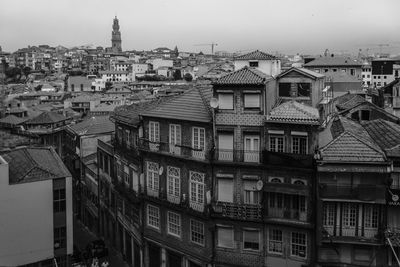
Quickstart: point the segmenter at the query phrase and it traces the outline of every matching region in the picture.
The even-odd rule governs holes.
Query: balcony
[[[255,163],[259,163],[261,162],[262,154],[260,151],[238,150],[239,149],[216,149],[215,152],[215,160],[223,162],[236,162]]]
[[[241,204],[225,202],[218,202],[213,206],[214,212],[214,214],[218,216],[219,214],[223,217],[228,217],[234,219],[246,220],[253,221],[258,221],[262,219],[262,210],[261,205],[257,204]]]
[[[298,168],[302,168],[302,169],[306,168],[308,169],[313,168],[314,162],[313,156],[311,155],[303,155],[299,154],[287,153],[273,152],[268,150],[264,150],[262,153],[262,159],[264,164],[269,165],[273,165],[287,167]]]
[[[139,149],[146,151],[161,153],[169,155],[185,158],[189,158],[197,160],[208,160],[208,155],[207,151],[200,149],[193,148],[189,146],[173,144],[169,143],[161,142],[153,142],[146,139],[139,139],[139,143],[138,145]]]
[[[294,220],[304,222],[308,222],[310,217],[310,213],[308,210],[304,211],[293,209],[277,208],[273,208],[269,207],[267,210],[267,216],[270,218],[286,219],[290,220]]]
[[[342,226],[342,228],[333,226],[328,226],[324,225],[323,228],[323,240],[327,242],[331,242],[350,243],[358,242],[375,243],[380,242],[380,232],[378,228],[357,227],[353,226]]]
[[[169,194],[167,194],[167,200],[171,203],[176,204],[180,204],[181,202],[180,197],[178,196],[173,195]]]
[[[204,203],[197,203],[199,202],[190,201],[189,204],[190,208],[191,208],[196,211],[200,212],[204,212]]]
[[[321,198],[338,199],[356,199],[362,201],[373,201],[376,203],[385,204],[386,199],[386,186],[382,185],[367,185],[363,184],[355,185],[346,185],[330,184],[326,183],[320,185],[320,194]]]

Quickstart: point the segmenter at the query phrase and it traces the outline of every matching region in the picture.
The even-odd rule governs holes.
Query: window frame
[[[190,239],[192,243],[205,247],[205,234],[204,223],[197,220],[191,219],[190,220]],[[194,234],[193,236],[194,230],[202,230],[200,231],[195,233],[199,235],[199,240],[203,242],[198,242],[195,240],[194,239]],[[194,224],[198,224],[199,225],[194,225]],[[202,234],[202,238],[201,236]]]
[[[260,251],[261,247],[261,242],[262,244],[261,237],[261,233],[260,229],[250,228],[244,228],[242,234],[242,238],[243,238],[242,242],[242,246],[243,250],[248,251]],[[257,232],[258,234],[258,249],[248,248],[245,247],[246,232]],[[249,243],[248,241],[247,243]]]
[[[273,134],[269,134],[268,138],[269,142],[269,151],[273,152],[284,153],[285,151],[285,135]],[[282,149],[280,152],[279,146],[280,148],[279,139],[282,139]],[[274,137],[275,141],[273,143],[272,140]],[[274,148],[272,151],[272,143]]]
[[[181,215],[178,213],[167,211],[167,232],[168,234],[176,237],[181,238],[182,232],[182,226]],[[177,222],[171,222],[170,219],[171,218],[170,215],[177,216],[178,219]],[[171,225],[173,225],[178,233],[174,233],[174,231],[171,231]]]
[[[53,190],[53,212],[56,213],[62,212],[66,212],[66,188],[59,188]]]
[[[291,151],[293,154],[306,155],[308,154],[308,136],[292,135],[291,136]],[[301,153],[302,151],[302,144],[301,140],[305,140],[305,153]],[[295,139],[297,139],[299,140],[298,145],[298,152],[295,152]]]
[[[233,226],[221,225],[217,225],[217,247],[224,248],[233,248],[235,247],[234,238],[234,230]],[[231,241],[231,246],[227,245],[226,246],[221,244],[220,245],[219,231],[220,229],[231,230],[231,239],[228,241]]]
[[[180,168],[172,166],[167,166],[167,194],[174,197],[179,197],[180,199],[181,191],[180,187],[181,185],[181,175]],[[173,175],[170,175],[170,172],[172,169],[176,169],[178,173],[178,175],[177,176]],[[172,188],[171,186],[172,184]],[[171,194],[170,192],[171,190]]]
[[[192,127],[192,145],[193,149],[198,149],[202,151],[205,151],[206,145],[206,132],[204,127]],[[203,139],[205,140],[201,140],[201,134],[203,131]],[[197,138],[195,138],[196,134],[195,135],[196,130],[198,132],[197,134]],[[201,141],[203,141],[203,147],[202,149]]]
[[[267,249],[268,253],[278,255],[283,255],[283,232],[281,229],[275,228],[269,228],[268,231],[268,244]],[[271,250],[271,245],[269,245],[273,242],[275,244],[280,243],[280,251]],[[279,231],[280,233],[280,240],[276,239],[272,239],[272,237],[277,237],[272,234],[272,231]],[[272,247],[274,248],[277,246],[275,245]]]
[[[196,203],[199,204],[204,205],[205,201],[205,174],[203,173],[198,172],[194,171],[189,171],[189,181],[190,189],[189,193],[190,193],[189,197],[190,202]],[[193,179],[191,178],[195,175],[197,175],[197,174],[202,177],[202,182],[196,181]],[[194,195],[193,194],[193,185],[195,190],[196,191]],[[199,201],[200,197],[199,196],[201,195],[201,201]],[[202,191],[202,194],[199,192]]]
[[[160,230],[160,211],[159,207],[152,205],[148,204],[147,207],[147,226],[153,228],[157,230]],[[156,210],[156,214],[151,214],[150,209],[153,209],[154,207],[154,213]],[[153,221],[157,223],[153,224],[150,222]],[[151,218],[152,217],[154,218]]]
[[[149,121],[149,141],[153,143],[159,143],[160,141],[160,126],[159,122],[153,121]]]
[[[221,110],[234,110],[234,93],[232,92],[218,92],[218,96],[217,94],[218,100],[218,109]],[[223,103],[225,104],[225,102],[220,101],[223,100],[219,97],[224,95],[232,97],[232,101],[231,105],[227,106],[229,105],[220,105]]]
[[[305,259],[307,258],[307,234],[303,232],[297,232],[291,231],[290,242],[290,255],[293,257]],[[300,235],[304,235],[304,244],[299,242],[297,243],[293,242],[293,234]],[[298,252],[302,251],[298,248],[303,247],[304,247],[304,256],[301,256],[297,254],[294,254],[294,248],[297,247]],[[296,239],[300,240],[299,238]]]
[[[244,92],[243,95],[243,106],[244,110],[261,110],[261,93],[257,92],[257,93]],[[246,97],[250,97],[248,96],[257,96],[258,98],[258,106],[246,106]]]

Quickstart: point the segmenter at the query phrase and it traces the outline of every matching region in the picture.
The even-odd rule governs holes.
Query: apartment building
[[[59,266],[70,266],[70,257],[73,252],[72,193],[72,177],[53,148],[44,147],[42,148],[20,148],[0,155],[0,208],[1,212],[0,221],[1,228],[0,235],[0,266],[51,266],[55,264]]]

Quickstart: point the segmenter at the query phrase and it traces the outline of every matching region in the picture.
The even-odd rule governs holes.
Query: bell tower
[[[121,38],[121,34],[119,30],[119,22],[116,16],[114,17],[113,23],[112,30],[113,28],[112,35],[112,40],[111,38],[112,44],[112,51],[115,52],[122,52],[122,48],[121,45],[122,41]]]

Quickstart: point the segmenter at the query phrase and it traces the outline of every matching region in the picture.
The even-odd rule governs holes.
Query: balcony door
[[[181,147],[180,149],[181,141],[181,126],[176,124],[170,124],[169,141],[169,151],[171,154],[175,154],[180,155],[181,153]]]
[[[341,235],[344,236],[350,236],[354,237],[356,234],[356,222],[358,214],[357,213],[358,205],[353,203],[343,203],[342,206],[342,231]]]
[[[260,141],[260,137],[257,135],[248,135],[244,137],[244,161],[247,162],[259,162],[260,158],[259,159]]]
[[[231,133],[219,133],[218,136],[218,160],[227,161],[233,161],[233,134]]]

